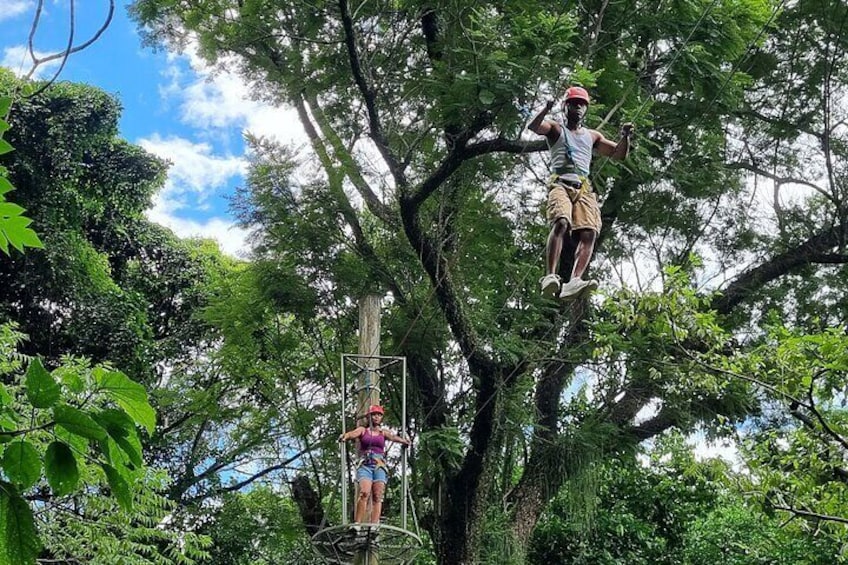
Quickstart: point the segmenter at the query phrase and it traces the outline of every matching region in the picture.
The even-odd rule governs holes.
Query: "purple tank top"
[[[385,445],[385,438],[382,433],[371,433],[370,428],[366,428],[365,432],[360,437],[360,452],[363,456],[369,453],[375,454],[384,455]]]

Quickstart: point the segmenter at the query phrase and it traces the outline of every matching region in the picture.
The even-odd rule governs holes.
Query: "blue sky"
[[[299,144],[306,140],[292,109],[277,108],[248,99],[250,88],[237,76],[212,72],[190,50],[184,54],[157,52],[143,46],[135,24],[128,17],[124,1],[118,3],[113,21],[101,38],[87,49],[70,57],[60,76],[61,80],[86,83],[100,88],[116,96],[125,108],[120,123],[120,136],[172,162],[167,183],[147,213],[149,218],[171,228],[180,236],[203,236],[217,239],[226,253],[237,255],[244,250],[246,233],[233,225],[228,198],[243,181],[245,166],[244,131]],[[36,0],[0,0],[0,65],[11,69],[19,75],[27,73],[31,65],[25,49],[37,4]],[[67,43],[69,24],[69,2],[65,0],[46,0],[34,44],[35,54],[42,55],[61,51]],[[76,1],[75,44],[87,40],[107,17],[107,0]],[[39,68],[38,77],[51,76],[58,66],[54,64]]]

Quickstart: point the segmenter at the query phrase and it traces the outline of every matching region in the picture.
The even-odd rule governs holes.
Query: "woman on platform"
[[[411,440],[399,436],[381,427],[384,414],[383,408],[378,405],[371,405],[367,415],[369,426],[360,426],[338,437],[338,441],[342,442],[359,438],[359,448],[360,462],[357,469],[357,478],[359,485],[359,494],[356,505],[354,521],[358,523],[363,522],[366,514],[369,498],[372,502],[370,523],[379,523],[384,495],[388,476],[385,458],[385,440],[396,442],[406,446],[411,446]]]

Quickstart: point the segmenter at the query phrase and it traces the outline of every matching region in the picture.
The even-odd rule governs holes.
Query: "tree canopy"
[[[748,363],[766,338],[769,313],[791,326],[835,323],[844,293],[840,243],[846,220],[838,205],[841,178],[826,171],[844,166],[841,93],[845,82],[835,64],[844,48],[842,6],[759,2],[589,3],[346,2],[179,2],[139,0],[132,7],[152,42],[174,46],[196,45],[206,59],[239,69],[254,84],[256,96],[295,106],[309,138],[318,173],[301,172],[291,154],[257,139],[257,159],[245,192],[244,221],[257,231],[256,268],[296,273],[301,283],[285,286],[311,289],[307,302],[315,319],[352,319],[352,299],[370,286],[392,295],[386,347],[408,357],[416,395],[415,430],[422,435],[455,427],[464,448],[458,460],[436,462],[431,489],[418,494],[432,502],[431,532],[441,563],[472,563],[480,561],[488,507],[500,500],[517,546],[524,547],[548,499],[591,461],[634,450],[637,444],[666,430],[740,421],[761,409],[765,394],[786,392],[763,373],[735,370],[727,363]],[[593,181],[603,197],[604,228],[593,272],[607,281],[608,299],[559,309],[536,297],[534,288],[544,227],[538,218],[543,142],[522,137],[521,107],[538,106],[574,81],[590,87],[594,101],[588,123],[614,138],[612,124],[634,121],[640,134],[639,148],[625,165],[597,161]],[[781,189],[790,183],[813,188],[809,195],[787,203]],[[758,182],[775,182],[776,200],[763,203]],[[299,293],[277,307],[302,315]],[[774,78],[790,69],[791,85]]]
[[[172,530],[198,532],[194,561],[214,563],[305,561],[306,535],[338,519],[339,356],[356,349],[357,299],[367,292],[384,295],[382,352],[406,357],[408,363],[413,492],[427,542],[421,563],[652,562],[674,555],[683,562],[757,562],[779,552],[781,562],[828,562],[845,545],[847,454],[843,398],[847,371],[844,173],[848,164],[845,50],[848,10],[839,2],[732,1],[517,2],[392,1],[136,0],[130,7],[149,43],[170,48],[197,48],[204,58],[249,80],[255,97],[295,108],[310,144],[306,152],[248,135],[251,163],[233,210],[254,235],[250,262],[227,260],[208,242],[178,239],[142,216],[166,175],[166,164],[117,136],[118,100],[92,87],[61,83],[14,107],[4,138],[16,149],[2,164],[44,247],[12,252],[0,265],[0,310],[30,337],[19,349],[57,371],[70,355],[111,363],[147,388],[158,418],[142,449],[152,489],[167,501]],[[577,82],[593,95],[587,123],[612,139],[623,121],[637,124],[637,147],[624,163],[596,158],[591,181],[602,198],[603,227],[591,271],[603,289],[590,299],[562,305],[539,297],[536,280],[542,271],[545,142],[524,132],[525,116]],[[745,468],[696,463],[679,436],[735,437]],[[243,539],[252,524],[264,530],[248,545]],[[63,555],[89,555],[68,541]],[[797,540],[816,540],[818,553]]]

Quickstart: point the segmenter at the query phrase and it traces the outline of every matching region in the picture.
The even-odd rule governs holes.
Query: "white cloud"
[[[181,106],[181,119],[184,123],[206,131],[233,127],[285,143],[305,144],[307,139],[294,108],[280,108],[271,104],[251,99],[252,88],[238,73],[211,69],[197,54],[196,48],[189,48],[183,57],[169,57],[169,65],[163,72],[169,83],[159,89],[164,98],[179,98]],[[185,74],[179,66],[187,61],[193,72]],[[190,81],[186,81],[187,76],[195,77]],[[230,63],[229,68],[237,67]]]
[[[10,69],[15,75],[20,77],[25,75],[31,70],[32,62],[27,49],[26,45],[19,45],[4,48],[2,59],[0,59],[0,66]],[[37,69],[32,78],[39,79],[46,78],[49,73],[57,68],[61,61],[56,59],[40,65]],[[42,58],[52,53],[50,53],[34,50],[36,58]]]
[[[226,254],[243,257],[247,250],[246,241],[247,231],[238,227],[229,219],[218,217],[210,217],[199,220],[179,216],[174,213],[179,210],[191,209],[195,211],[203,209],[205,200],[219,189],[226,187],[232,179],[243,175],[246,165],[245,160],[239,157],[214,155],[211,145],[204,143],[195,143],[180,137],[163,138],[156,133],[150,137],[139,140],[138,144],[146,150],[171,162],[167,180],[161,192],[155,197],[153,207],[146,212],[149,219],[171,229],[180,237],[202,237],[216,240]]]
[[[252,88],[236,73],[212,69],[201,60],[195,48],[190,47],[184,55],[167,54],[168,65],[162,71],[164,82],[159,87],[159,92],[165,104],[177,104],[180,109],[180,122],[194,129],[203,139],[220,140],[235,130],[242,133],[246,131],[284,143],[304,144],[307,139],[295,111],[251,99]],[[232,179],[245,173],[247,162],[243,156],[218,156],[210,143],[193,141],[179,137],[165,137],[155,134],[137,142],[146,150],[172,162],[164,190],[154,199],[154,205],[147,213],[148,218],[170,228],[180,237],[198,236],[216,239],[225,253],[243,257],[248,249],[246,241],[249,232],[236,226],[226,217],[188,218],[177,215],[180,210],[202,210],[204,201],[209,195],[230,184]]]
[[[158,133],[152,136],[138,140],[138,144],[147,151],[171,162],[168,177],[168,183],[165,189],[166,196],[172,200],[189,192],[198,193],[201,201],[212,192],[227,185],[232,178],[243,175],[246,170],[246,162],[242,157],[214,155],[212,146],[207,143],[194,143],[184,138],[176,137],[162,138]]]
[[[209,218],[199,221],[173,215],[174,208],[166,197],[158,196],[154,200],[154,206],[146,212],[148,219],[171,229],[178,237],[198,237],[216,240],[224,253],[236,257],[245,257],[249,249],[247,243],[248,231],[235,225],[232,221],[218,217]]]
[[[649,402],[644,405],[637,413],[634,418],[634,424],[638,425],[652,418],[658,414],[662,406],[662,400],[657,398],[652,398]]]
[[[697,460],[702,461],[708,459],[719,458],[731,464],[735,471],[739,471],[744,468],[744,464],[741,458],[738,447],[735,441],[728,438],[710,441],[708,440],[703,432],[696,432],[687,438],[687,444],[691,446]]]
[[[0,21],[12,19],[28,11],[33,6],[33,2],[30,0],[0,0]]]

